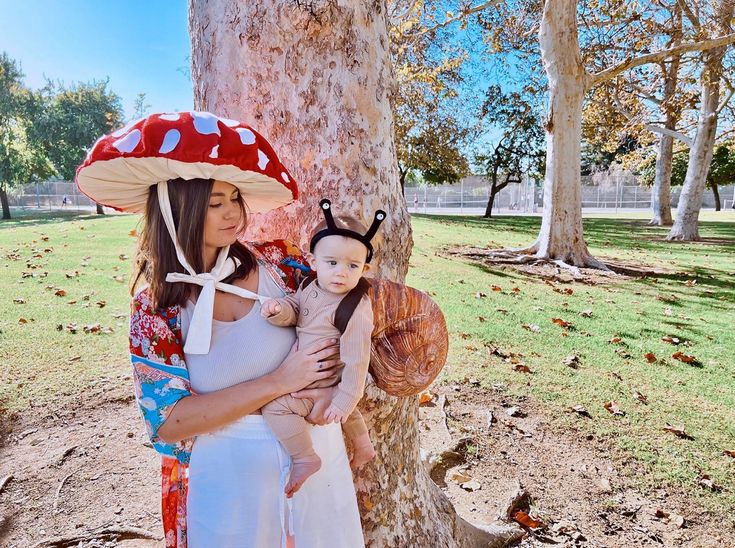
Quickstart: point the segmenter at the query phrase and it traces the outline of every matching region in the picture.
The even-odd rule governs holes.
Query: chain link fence
[[[80,193],[74,182],[62,181],[48,181],[35,183],[12,189],[8,193],[9,205],[13,208],[24,210],[60,210],[83,211],[96,211],[96,203]]]

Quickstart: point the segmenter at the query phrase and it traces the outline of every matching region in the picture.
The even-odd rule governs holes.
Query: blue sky
[[[134,99],[139,92],[145,92],[152,111],[190,110],[193,106],[190,79],[178,69],[188,68],[190,51],[187,22],[187,0],[129,0],[125,1],[79,0],[0,0],[0,49],[20,63],[28,86],[35,89],[44,85],[44,77],[69,83],[109,78],[109,88],[120,96],[127,116],[132,114]]]

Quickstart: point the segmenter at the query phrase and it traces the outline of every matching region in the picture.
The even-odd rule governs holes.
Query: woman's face
[[[243,215],[239,190],[234,186],[226,182],[214,180],[204,225],[204,243],[205,249],[217,249],[232,244],[236,241],[238,232],[243,222]]]

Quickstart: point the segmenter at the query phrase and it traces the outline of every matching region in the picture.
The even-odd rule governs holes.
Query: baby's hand
[[[343,423],[347,420],[348,416],[341,410],[332,403],[328,408],[325,413],[325,419],[326,423]]]
[[[282,307],[278,301],[274,299],[269,299],[262,304],[261,309],[261,313],[262,317],[267,318],[274,316],[281,312]]]

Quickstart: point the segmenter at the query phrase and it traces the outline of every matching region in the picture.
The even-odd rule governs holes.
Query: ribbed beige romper
[[[282,312],[267,319],[273,324],[283,326],[295,324],[299,347],[303,348],[324,339],[338,338],[340,342],[340,358],[345,365],[340,377],[332,378],[312,384],[309,388],[317,388],[338,385],[332,403],[350,417],[342,426],[347,437],[353,440],[367,432],[367,427],[356,405],[363,396],[370,357],[370,348],[373,325],[372,307],[368,297],[364,296],[357,306],[343,334],[334,325],[334,314],[345,294],[336,294],[321,288],[316,280],[305,288],[301,288],[294,294],[278,299]],[[313,407],[313,401],[284,395],[266,405],[262,410],[264,418],[291,457],[312,447],[305,419]]]

